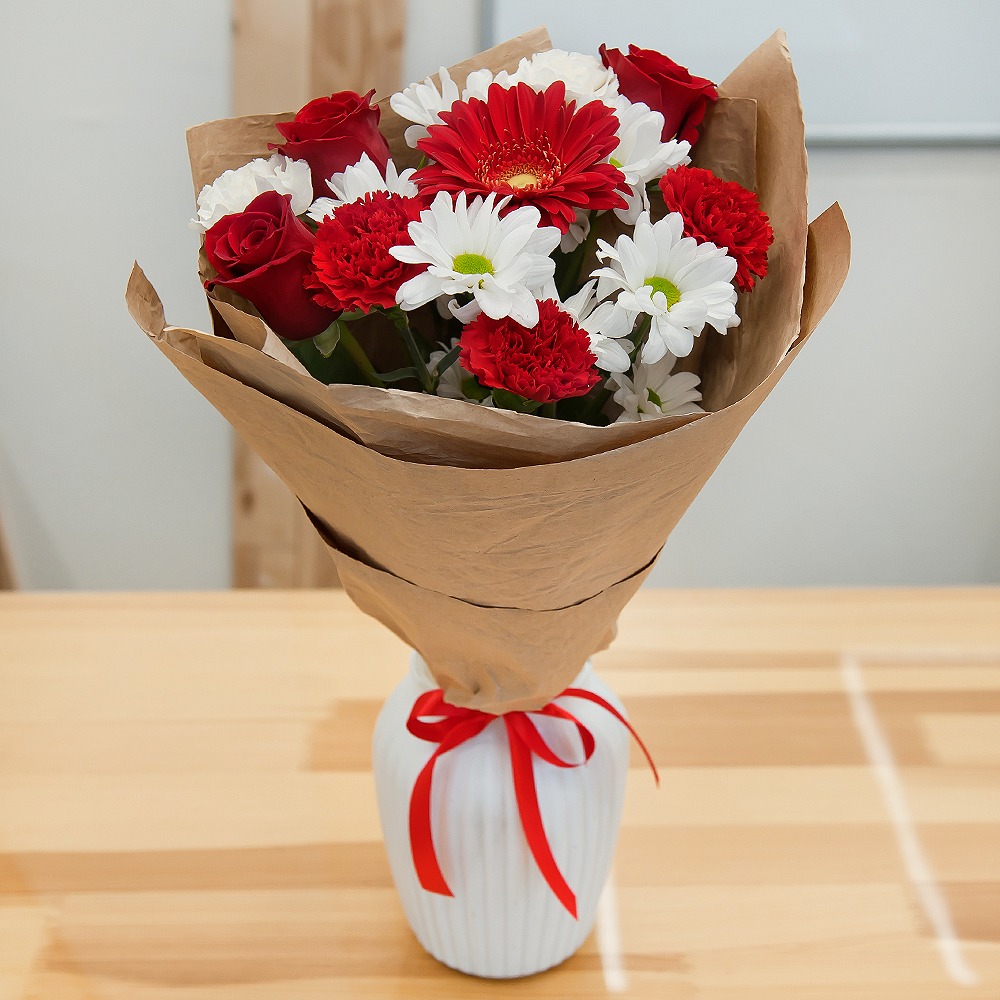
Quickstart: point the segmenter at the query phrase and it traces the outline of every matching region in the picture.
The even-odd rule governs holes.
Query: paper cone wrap
[[[542,707],[569,684],[590,655],[611,642],[617,616],[647,575],[667,536],[838,294],[847,273],[850,235],[837,205],[806,226],[806,166],[799,92],[781,34],[753,53],[722,86],[725,93],[706,124],[701,156],[715,157],[720,173],[752,178],[776,232],[768,276],[739,305],[744,322],[725,337],[706,333],[697,363],[710,413],[601,428],[519,414],[416,393],[349,385],[325,386],[309,377],[261,321],[224,302],[212,301],[217,337],[166,325],[158,296],[137,266],[130,279],[126,298],[134,319],[181,372],[223,415],[296,494],[329,547],[345,588],[360,608],[384,623],[424,657],[451,702],[493,712]],[[196,187],[266,151],[276,115],[202,125],[188,135]],[[548,47],[547,36],[535,32],[483,54],[452,70],[457,79],[471,67],[511,68],[521,56]],[[398,124],[384,108],[383,124],[399,163],[406,159]],[[756,159],[746,156],[756,131]]]

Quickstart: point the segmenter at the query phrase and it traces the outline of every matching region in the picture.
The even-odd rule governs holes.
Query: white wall
[[[195,267],[196,241],[185,225],[193,204],[183,134],[187,125],[227,115],[229,104],[229,4],[184,0],[161,4],[130,4],[106,0],[4,0],[0,21],[0,104],[6,139],[6,180],[0,187],[0,283],[0,507],[23,586],[47,588],[218,587],[228,583],[229,431],[224,421],[162,359],[127,315],[122,298],[132,259],[138,257],[168,305],[172,323],[205,327],[207,314]]]
[[[0,22],[0,105],[7,128],[9,176],[0,196],[0,506],[24,585],[41,588],[186,588],[226,586],[229,576],[229,427],[148,344],[126,313],[121,299],[131,259],[138,257],[164,298],[171,322],[205,328],[207,317],[194,266],[194,237],[184,226],[192,206],[182,132],[187,125],[228,114],[228,4],[178,0],[169,5],[73,4],[66,0],[5,0]],[[855,234],[855,264],[843,295],[814,338],[744,433],[673,536],[652,580],[656,583],[741,584],[1000,582],[1000,452],[1000,337],[991,295],[1000,267],[997,185],[1000,149],[813,150],[812,199],[816,212],[839,197]],[[468,54],[475,45],[475,4],[422,0],[406,62],[408,78]]]
[[[186,226],[193,204],[183,133],[186,126],[230,114],[230,4],[221,0],[174,0],[167,4],[123,4],[112,0],[4,0],[0,17],[0,110],[8,139],[8,179],[0,191],[0,507],[22,587],[31,588],[211,588],[228,586],[230,575],[230,428],[148,343],[123,308],[124,287],[133,258],[138,258],[163,299],[170,323],[208,329],[208,316],[195,269],[197,238]],[[411,0],[404,70],[408,79],[455,62],[479,48],[478,5],[466,3],[456,12],[443,0]]]
[[[995,194],[1000,168],[999,149],[823,149],[810,152],[810,204],[812,216],[839,199],[853,232],[853,264],[842,294],[780,383],[757,412],[673,534],[650,580],[653,585],[802,585],[998,583],[1000,576],[1000,325],[994,296],[1000,267],[1000,203]]]

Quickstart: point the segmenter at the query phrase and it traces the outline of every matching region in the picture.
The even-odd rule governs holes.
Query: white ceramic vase
[[[574,697],[556,701],[592,732],[597,747],[587,765],[564,769],[533,757],[537,795],[545,832],[558,868],[576,895],[578,917],[574,919],[554,895],[538,868],[525,839],[515,797],[506,729],[499,719],[469,741],[442,755],[435,765],[431,806],[433,839],[441,870],[453,895],[449,897],[422,889],[412,861],[409,828],[409,803],[415,780],[438,745],[412,736],[405,726],[417,696],[437,687],[423,660],[414,652],[409,673],[389,697],[377,720],[373,740],[373,767],[385,843],[395,883],[409,922],[422,947],[449,967],[480,977],[507,978],[526,976],[555,966],[576,952],[592,929],[599,899],[611,865],[620,824],[629,753],[629,732],[613,715],[594,703]],[[562,759],[581,760],[584,754],[575,727],[568,723],[532,714],[539,732]],[[571,686],[596,693],[624,713],[618,698],[598,679],[589,662]]]

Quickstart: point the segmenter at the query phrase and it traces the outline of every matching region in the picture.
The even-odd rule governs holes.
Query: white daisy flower
[[[418,186],[410,180],[416,168],[406,168],[400,174],[391,158],[387,161],[385,176],[367,154],[363,153],[361,158],[356,164],[348,166],[343,172],[335,174],[326,181],[334,196],[319,198],[311,206],[307,215],[317,223],[332,215],[336,208],[343,204],[356,201],[373,192],[384,191],[414,198],[418,193]]]
[[[454,103],[460,99],[466,102],[471,96],[485,100],[489,86],[495,80],[490,70],[482,69],[469,74],[461,94],[445,66],[439,69],[440,89],[431,76],[420,82],[416,82],[390,97],[390,108],[403,119],[416,123],[405,130],[404,137],[408,146],[416,149],[417,142],[428,135],[427,129],[431,125],[441,123],[440,113],[450,109]],[[497,78],[497,82],[504,82],[508,76],[505,72]]]
[[[457,358],[444,372],[440,373],[440,378],[436,394],[442,397],[467,401],[490,407],[494,406],[491,392],[481,399],[468,395],[466,391],[466,387],[474,376],[461,366],[460,362]],[[429,372],[434,370],[435,365],[443,359],[447,352],[443,350],[437,350],[430,353],[427,367]],[[452,349],[458,345],[459,340],[455,337],[451,342]]]
[[[528,328],[538,323],[537,292],[553,277],[555,264],[550,255],[560,241],[560,231],[555,227],[539,227],[540,213],[534,206],[521,206],[500,219],[500,214],[510,201],[508,196],[497,201],[493,192],[484,200],[477,196],[469,205],[464,191],[453,202],[448,192],[438,192],[429,210],[421,212],[420,221],[409,224],[408,231],[414,244],[394,247],[389,252],[404,263],[429,265],[427,270],[404,283],[397,292],[397,302],[403,310],[414,310],[443,295],[452,297],[449,308],[461,322],[469,322],[481,310],[495,320],[508,316]],[[470,293],[474,300],[460,308],[453,297]]]
[[[613,399],[624,410],[615,422],[635,422],[660,417],[705,412],[697,403],[702,399],[699,376],[691,372],[671,373],[676,361],[672,354],[668,354],[652,365],[638,364],[631,378],[625,374],[612,374],[609,378],[609,386],[617,386]]]
[[[560,301],[554,282],[548,282],[537,298],[556,300],[565,312],[569,313],[580,327],[589,335],[591,349],[597,358],[596,367],[607,372],[626,372],[632,364],[629,352],[634,345],[626,339],[632,330],[632,324],[622,310],[617,310],[612,302],[608,301],[598,303],[594,295],[597,282],[592,280],[565,301]]]
[[[291,159],[276,152],[269,159],[257,158],[237,169],[225,171],[210,185],[204,186],[198,196],[198,214],[189,221],[189,227],[198,231],[206,231],[225,216],[241,212],[261,193],[270,190],[292,195],[291,207],[294,214],[300,215],[308,209],[312,198],[312,184],[310,168],[306,161]]]
[[[617,217],[626,224],[633,225],[642,211],[648,211],[650,207],[646,187],[648,182],[659,178],[671,168],[690,163],[690,142],[673,140],[664,143],[660,139],[664,123],[663,115],[642,103],[633,103],[620,96],[613,106],[620,124],[617,135],[620,142],[609,161],[623,172],[631,191],[625,196],[629,207],[614,210]]]
[[[643,364],[654,364],[669,352],[680,358],[692,352],[694,339],[707,324],[723,334],[741,321],[735,310],[736,292],[732,282],[738,264],[724,248],[683,237],[683,218],[674,212],[652,225],[648,212],[642,212],[636,223],[633,237],[621,234],[613,247],[603,240],[598,240],[598,259],[610,261],[610,265],[595,271],[592,276],[599,279],[598,296],[602,299],[616,293],[615,307],[633,320],[641,313],[650,316],[650,327],[639,358]]]
[[[618,93],[619,82],[615,73],[594,56],[558,49],[550,49],[520,60],[517,70],[506,79],[507,86],[523,83],[540,92],[560,80],[566,85],[566,101],[576,100],[579,105],[597,100],[613,106]]]
[[[590,219],[590,213],[587,209],[577,208],[575,220],[571,223],[567,232],[562,235],[560,242],[560,250],[564,253],[570,253],[586,240],[591,228]]]

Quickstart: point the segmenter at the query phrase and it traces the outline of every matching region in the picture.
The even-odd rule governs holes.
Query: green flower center
[[[453,268],[457,273],[469,275],[478,274],[494,274],[492,262],[484,256],[476,253],[462,253],[453,259]]]
[[[611,157],[609,161],[610,165],[617,169],[621,169],[623,165],[620,161],[613,157]]]
[[[645,280],[644,285],[652,288],[654,294],[659,291],[665,296],[668,310],[681,299],[681,293],[677,286],[667,279],[659,276],[654,276]]]

